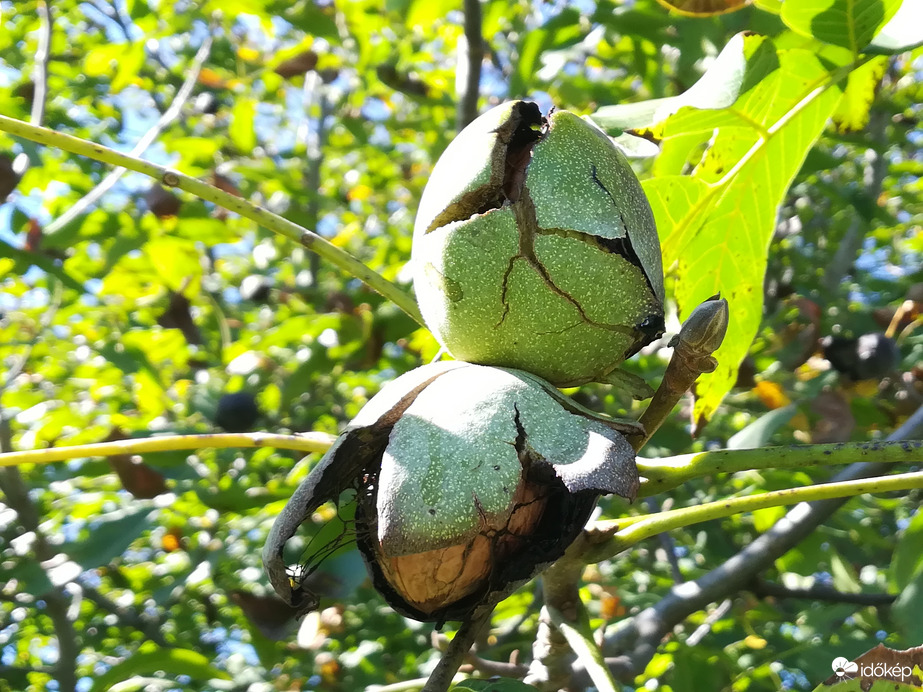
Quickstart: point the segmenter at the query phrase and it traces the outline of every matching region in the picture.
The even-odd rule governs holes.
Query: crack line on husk
[[[509,313],[509,305],[506,299],[509,285],[509,279],[516,259],[523,259],[539,276],[548,288],[573,306],[577,311],[582,321],[592,326],[627,335],[633,336],[635,329],[621,325],[598,322],[589,317],[580,303],[571,295],[556,285],[535,254],[534,243],[535,236],[543,231],[538,227],[534,203],[528,187],[523,185],[520,199],[512,207],[515,217],[519,238],[519,252],[512,257],[503,278],[501,295],[504,311],[495,328],[500,328]]]

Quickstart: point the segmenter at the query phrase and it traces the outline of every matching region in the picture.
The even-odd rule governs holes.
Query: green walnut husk
[[[262,554],[271,583],[280,596],[301,612],[317,607],[317,597],[304,585],[304,573],[286,566],[282,549],[298,528],[326,500],[343,501],[344,490],[355,490],[355,536],[375,586],[396,611],[422,621],[463,620],[479,605],[497,602],[560,556],[584,526],[599,494],[611,492],[633,500],[639,484],[634,452],[620,432],[636,432],[636,426],[588,416],[555,389],[526,372],[455,362],[441,362],[419,368],[395,380],[372,399],[307,477],[276,520]]]
[[[566,111],[555,111],[543,118],[537,104],[519,101],[503,104],[483,114],[460,133],[438,161],[423,194],[416,219],[412,254],[415,292],[427,325],[444,347],[459,360],[528,370],[560,387],[602,380],[622,362],[663,333],[664,288],[660,246],[650,206],[626,159],[607,136],[591,122]]]

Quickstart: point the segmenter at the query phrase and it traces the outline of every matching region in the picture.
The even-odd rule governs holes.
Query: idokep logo
[[[913,675],[913,667],[908,665],[902,665],[890,663],[864,661],[860,664],[854,661],[850,661],[844,657],[838,657],[830,664],[837,677],[847,679],[858,677],[875,680],[886,679],[903,682],[910,682]]]
[[[854,673],[858,672],[858,665],[856,662],[850,661],[844,657],[837,657],[831,664],[833,670],[838,677],[844,677],[849,673]]]

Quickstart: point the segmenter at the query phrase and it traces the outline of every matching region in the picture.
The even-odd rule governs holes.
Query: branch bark
[[[626,666],[622,669],[623,679],[628,680],[642,671],[653,656],[663,637],[691,614],[746,588],[756,576],[771,566],[774,561],[808,536],[849,499],[841,498],[797,505],[769,530],[723,564],[696,580],[675,586],[655,605],[620,623],[614,631],[606,637],[605,648],[607,652],[616,654],[616,659]],[[856,480],[885,472],[889,465],[877,463],[857,463],[849,466],[833,478],[834,482]],[[888,437],[889,442],[918,436],[923,428],[923,406],[897,430]]]
[[[802,589],[791,589],[778,584],[760,579],[754,582],[748,589],[759,598],[770,597],[788,599],[803,599],[826,602],[852,604],[867,606],[888,606],[896,600],[897,595],[884,593],[848,593],[839,591],[830,587],[815,585],[810,588]]]
[[[862,215],[853,211],[851,222],[840,242],[829,265],[824,271],[823,288],[829,294],[836,294],[843,280],[850,272],[862,247],[865,236],[871,227],[870,221]],[[888,159],[878,150],[886,145],[886,127],[888,115],[880,110],[872,110],[866,134],[872,144],[866,151],[866,161],[863,172],[864,193],[868,199],[877,200],[881,192],[883,181],[888,168]]]
[[[460,94],[456,125],[459,132],[477,117],[481,71],[484,55],[482,31],[482,16],[480,4],[480,0],[464,0],[464,24],[465,50],[460,52],[458,82],[464,84],[463,89]]]
[[[494,605],[485,605],[474,611],[470,618],[462,624],[424,686],[421,692],[446,692],[449,688],[455,675],[466,657],[482,628],[489,624]]]
[[[576,622],[580,605],[579,590],[579,581],[586,564],[576,545],[572,545],[561,559],[556,562],[542,574],[542,583],[545,606],[541,611],[538,630],[533,645],[533,659],[524,682],[545,690],[556,690],[566,688],[571,678],[575,656],[564,634],[554,623],[552,609],[571,622]]]
[[[76,631],[68,615],[70,599],[63,589],[56,588],[42,597],[46,605],[45,610],[53,624],[58,646],[58,660],[54,667],[59,692],[75,692],[77,683],[77,659],[80,648]],[[48,542],[40,528],[40,516],[28,493],[28,489],[18,469],[14,468],[1,468],[0,473],[0,490],[4,493],[6,502],[17,514],[20,523],[26,532],[32,532],[34,536],[34,555],[41,564],[54,557],[57,553]],[[8,421],[0,409],[0,453],[12,450],[12,436]]]
[[[150,129],[138,141],[130,152],[130,156],[140,156],[178,116],[191,95],[203,66],[209,55],[212,42],[211,37],[207,37],[198,51],[188,71],[188,75],[170,106]],[[97,203],[118,181],[129,170],[124,167],[116,167],[105,178],[57,219],[46,227],[45,232],[50,235],[64,227]]]
[[[37,50],[35,56],[35,63],[33,75],[34,92],[30,117],[30,121],[33,125],[40,126],[44,119],[48,91],[47,86],[48,67],[50,58],[50,51],[52,31],[52,23],[51,10],[46,0],[38,0],[37,11],[40,21],[40,25]]]

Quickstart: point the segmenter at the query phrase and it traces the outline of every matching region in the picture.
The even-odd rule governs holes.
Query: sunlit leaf
[[[903,0],[799,0],[795,2],[787,2],[783,4],[781,16],[784,22],[795,31],[807,36],[812,36],[822,41],[850,49],[854,54],[858,54],[873,38],[882,27],[895,15]]]
[[[239,151],[246,154],[252,152],[256,145],[256,132],[254,123],[256,112],[255,104],[251,99],[238,97],[231,113],[231,122],[229,128],[229,134],[232,141]]]
[[[766,265],[766,251],[774,228],[776,208],[841,95],[833,76],[811,51],[776,51],[771,43],[754,37],[749,59],[761,72],[774,65],[774,69],[753,88],[745,92],[731,108],[721,111],[680,111],[664,124],[663,154],[657,164],[676,170],[684,165],[690,153],[690,138],[706,145],[693,170],[694,184],[669,175],[643,181],[661,233],[665,267],[677,276],[676,298],[684,316],[703,300],[720,292],[730,303],[730,323],[727,336],[716,354],[719,369],[698,379],[695,420],[707,420],[736,379],[736,371],[759,325],[762,309],[762,279]]]
[[[166,673],[171,676],[184,675],[203,680],[213,679],[228,680],[232,677],[213,665],[209,658],[198,652],[186,649],[165,649],[149,646],[145,650],[136,652],[123,661],[114,665],[104,673],[96,677],[90,690],[96,692],[108,690],[115,684],[139,674],[149,674],[159,672]]]
[[[63,544],[62,549],[85,570],[92,569],[108,564],[112,559],[120,555],[146,530],[151,526],[151,508],[143,506],[127,510],[114,512],[92,522],[87,536],[78,541]]]
[[[743,34],[738,34],[728,42],[702,77],[690,88],[678,96],[651,100],[630,104],[609,105],[599,108],[592,116],[593,120],[604,128],[631,129],[646,128],[661,122],[684,106],[702,109],[715,109],[726,108],[735,102],[741,91],[747,67],[747,59],[744,53],[745,40]]]

